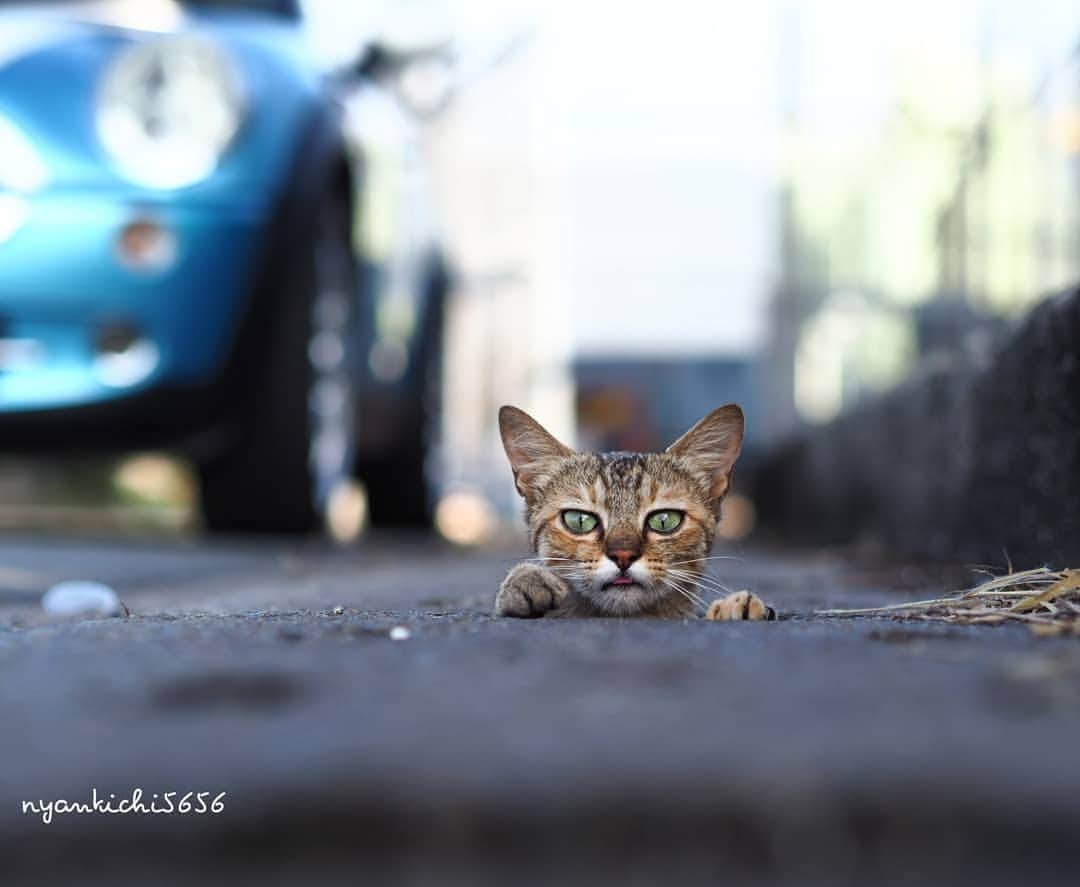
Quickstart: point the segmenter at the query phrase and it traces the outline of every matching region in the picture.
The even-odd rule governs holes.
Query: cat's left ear
[[[698,422],[667,449],[667,453],[681,457],[688,462],[693,470],[709,479],[711,498],[718,503],[728,490],[735,463],[740,453],[743,439],[744,421],[742,410],[736,404],[728,404],[714,410]]]

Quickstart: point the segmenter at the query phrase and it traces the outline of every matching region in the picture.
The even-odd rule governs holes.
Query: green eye
[[[595,515],[587,512],[576,510],[565,510],[562,514],[562,518],[565,525],[571,532],[578,534],[584,534],[590,532],[597,527],[599,520]]]
[[[659,511],[650,515],[647,520],[647,524],[650,529],[660,533],[670,533],[680,526],[683,520],[683,514],[678,511]]]

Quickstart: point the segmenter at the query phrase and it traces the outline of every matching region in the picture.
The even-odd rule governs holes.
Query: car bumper
[[[191,206],[179,202],[132,206],[101,195],[42,195],[26,205],[25,222],[0,245],[0,418],[43,411],[63,411],[132,400],[133,396],[159,389],[194,389],[208,386],[225,365],[253,283],[267,221],[258,211],[236,206]],[[150,220],[168,234],[172,250],[155,266],[134,267],[120,248],[122,231],[137,220]]]

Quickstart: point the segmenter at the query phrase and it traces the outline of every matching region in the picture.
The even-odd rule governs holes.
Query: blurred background
[[[445,537],[464,544],[484,542],[517,518],[517,504],[494,421],[500,403],[520,405],[563,439],[586,448],[659,449],[715,405],[738,400],[749,415],[748,458],[901,382],[936,355],[978,350],[1039,300],[1080,281],[1080,7],[1070,0],[968,0],[881,5],[842,0],[740,4],[408,0],[357,4],[238,2],[0,3],[0,429],[15,429],[0,442],[0,526],[186,532],[203,529],[310,529],[303,519],[258,527],[235,501],[250,495],[264,514],[277,500],[235,481],[239,464],[273,475],[289,446],[305,508],[327,514],[332,534],[350,540],[372,522],[433,522]],[[264,330],[238,374],[257,383],[236,401],[217,397],[252,303],[282,304],[259,279],[277,217],[297,217],[290,191],[315,188],[281,157],[304,157],[305,104],[340,112],[354,277],[311,277],[309,289],[356,293],[347,323],[316,298],[294,343]],[[258,399],[293,404],[307,435],[282,444]],[[753,531],[753,503],[736,499],[724,533],[738,539]],[[295,231],[271,252],[291,269],[309,260]],[[153,410],[114,418],[108,405],[157,391]],[[300,356],[287,382],[274,375],[289,347]],[[420,492],[376,489],[407,475]],[[181,398],[195,420],[171,422]],[[219,444],[219,426],[241,425]]]

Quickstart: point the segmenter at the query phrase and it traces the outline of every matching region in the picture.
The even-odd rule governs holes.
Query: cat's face
[[[500,425],[519,491],[526,500],[526,517],[534,550],[596,610],[613,615],[689,612],[693,609],[693,594],[714,537],[722,500],[741,446],[743,421],[740,409],[732,404],[712,412],[663,453],[639,454],[628,453],[580,454],[566,448],[523,412],[506,406],[500,413]]]

